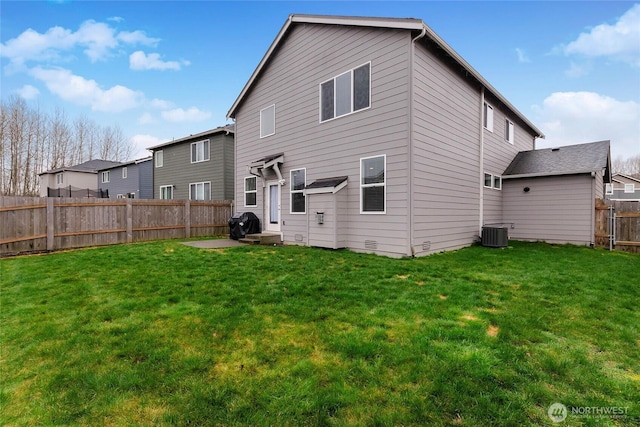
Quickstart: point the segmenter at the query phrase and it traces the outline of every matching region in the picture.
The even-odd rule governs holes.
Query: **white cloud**
[[[130,139],[130,143],[133,148],[133,158],[137,159],[149,156],[151,153],[145,149],[149,147],[156,146],[166,141],[154,136],[145,134],[139,134],[134,136]]]
[[[174,106],[174,104],[170,101],[155,98],[150,101],[150,105],[152,108],[168,110]]]
[[[182,64],[188,65],[188,63],[175,61],[162,61],[160,58],[160,54],[156,53],[145,54],[143,51],[136,51],[130,55],[129,60],[131,70],[180,70]]]
[[[49,69],[45,69],[41,67],[36,67],[29,71],[33,77],[45,83],[48,89],[54,94],[65,100],[72,102],[76,104],[90,106],[92,110],[108,112],[120,112],[139,106],[144,99],[144,95],[141,92],[135,91],[120,85],[116,85],[108,89],[101,88],[95,80],[88,80],[80,76],[74,75],[68,70],[60,68]]]
[[[527,63],[531,62],[530,58],[527,56],[523,49],[517,48],[516,47],[515,51],[517,55],[519,63]]]
[[[179,108],[162,112],[161,115],[164,119],[170,122],[196,122],[203,121],[211,117],[211,113],[209,112],[202,111],[195,107],[192,107],[186,110]]]
[[[546,140],[540,140],[537,145],[541,148],[605,140],[610,140],[612,157],[622,156],[627,157],[640,154],[640,104],[633,101],[620,101],[610,97],[591,92],[556,92],[547,97],[540,106],[532,107],[538,116],[537,121],[546,136]]]
[[[156,119],[149,113],[145,112],[138,118],[137,123],[143,125],[156,123]]]
[[[564,47],[564,53],[568,55],[583,55],[589,57],[608,57],[626,62],[636,67],[640,67],[640,4],[636,4],[629,9],[615,24],[600,24],[593,28],[588,32],[581,33],[578,38]]]
[[[32,29],[27,29],[17,37],[9,40],[5,43],[0,43],[0,56],[8,58],[12,69],[21,69],[27,61],[51,61],[60,59],[60,53],[73,51],[77,47],[84,48],[84,53],[93,62],[103,60],[116,48],[122,43],[134,45],[145,45],[154,46],[160,39],[151,38],[141,31],[128,32],[124,31],[117,33],[116,29],[105,23],[89,20],[82,23],[76,32],[57,26],[49,28],[45,33],[40,33]]]
[[[123,22],[126,20],[122,17],[118,16],[115,16],[107,18],[108,21],[116,22],[117,23]]]
[[[39,95],[40,91],[35,87],[31,85],[26,85],[21,88],[14,91],[17,94],[21,97],[26,100],[30,100],[34,99]]]
[[[576,78],[581,77],[588,74],[590,70],[591,67],[588,65],[582,65],[572,62],[569,69],[565,71],[565,75],[570,78]]]

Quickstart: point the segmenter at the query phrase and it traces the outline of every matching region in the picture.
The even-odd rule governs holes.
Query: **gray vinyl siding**
[[[588,245],[593,241],[594,189],[597,180],[592,178],[590,174],[568,175],[553,177],[546,177],[511,179],[503,181],[503,221],[514,223],[514,228],[509,230],[509,238],[517,240],[546,241],[550,243],[571,243],[581,245]],[[528,193],[522,190],[526,187],[530,187]]]
[[[137,198],[139,197],[138,192],[139,187],[138,172],[138,167],[134,164],[129,164],[125,166],[127,169],[127,178],[123,179],[122,174],[123,167],[108,169],[110,177],[110,181],[107,183],[102,183],[102,172],[106,172],[108,170],[102,170],[98,171],[99,187],[109,192],[109,198],[116,199],[118,194],[126,195],[128,193],[135,193]]]
[[[137,164],[138,174],[139,189],[139,193],[138,197],[142,199],[153,199],[153,159],[151,160],[145,161]]]
[[[479,90],[469,85],[453,70],[441,63],[434,53],[421,46],[416,46],[414,79],[415,89],[414,112],[413,157],[411,162],[414,173],[413,185],[414,239],[412,243],[416,255],[456,248],[471,244],[478,233],[479,197],[479,151],[480,101]]]
[[[153,167],[154,181],[153,190],[154,198],[160,198],[160,186],[174,185],[173,194],[173,199],[189,199],[189,185],[193,183],[206,182],[211,182],[211,200],[228,200],[232,198],[232,184],[227,181],[229,166],[224,163],[229,161],[228,151],[233,152],[233,134],[226,134],[222,132],[211,136],[203,136],[158,148],[154,151],[163,151],[163,167],[155,167],[155,159]],[[210,140],[210,160],[191,164],[191,143],[207,140]]]
[[[313,25],[294,26],[236,113],[236,198],[242,201],[246,165],[269,154],[285,153],[281,170],[286,183],[282,188],[281,208],[283,241],[296,244],[296,235],[302,235],[306,243],[309,211],[304,215],[290,214],[289,173],[291,169],[306,168],[307,184],[321,178],[348,176],[348,186],[342,190],[345,207],[340,206],[342,227],[346,228],[347,246],[354,250],[371,251],[364,246],[367,240],[378,242],[375,252],[393,255],[407,254],[407,216],[408,72],[409,32],[404,31]],[[319,83],[371,61],[371,108],[323,123],[319,123]],[[360,214],[360,158],[386,154],[387,214]],[[276,108],[275,135],[260,139],[259,110],[273,104]],[[251,210],[263,221],[264,198],[262,182],[258,179],[257,208],[244,209],[242,203],[237,210]],[[269,168],[269,179],[276,179]]]

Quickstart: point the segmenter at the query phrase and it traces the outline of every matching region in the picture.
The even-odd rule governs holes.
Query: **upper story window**
[[[210,158],[210,141],[208,140],[201,141],[195,142],[191,144],[191,163],[195,163],[199,162],[208,161]]]
[[[250,177],[244,177],[244,207],[253,207],[257,206],[257,178],[254,176]]]
[[[624,187],[624,193],[634,193],[635,190],[634,185],[633,183],[628,184],[627,182]]]
[[[501,190],[501,186],[502,180],[501,176],[488,173],[484,173],[484,187],[488,188],[492,188],[497,190]]]
[[[361,208],[361,213],[386,213],[386,155],[372,157],[361,158],[360,163],[360,168]]]
[[[371,81],[371,62],[348,71],[320,84],[320,121],[323,122],[352,113],[356,111],[362,110],[370,107]]]
[[[107,183],[110,182],[110,171],[103,171],[102,174],[102,181],[103,183]]]
[[[514,131],[515,133],[514,124],[510,120],[506,119],[505,122],[505,140],[510,143],[514,145],[514,136],[515,138]]]
[[[493,107],[486,102],[484,102],[483,111],[483,124],[484,128],[491,132],[493,132],[493,123],[494,119],[493,115],[494,111],[493,112]]]
[[[161,150],[155,152],[155,167],[158,168],[163,166],[163,151]]]
[[[123,167],[122,170],[122,179],[126,179],[127,178],[128,170],[127,172],[127,167]]]
[[[63,173],[59,173],[57,174],[56,175],[56,183],[58,184],[62,184],[63,182]]]
[[[608,195],[612,195],[613,193],[613,184],[611,183],[605,183],[605,194]]]
[[[262,138],[275,134],[275,104],[265,108],[260,111],[260,138]]]
[[[305,195],[303,191],[306,184],[306,169],[304,168],[292,170],[290,173],[291,177],[290,182],[290,194],[291,196],[290,213],[306,213],[306,204]]]

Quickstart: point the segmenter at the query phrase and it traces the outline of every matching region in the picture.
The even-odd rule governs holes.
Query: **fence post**
[[[185,211],[184,216],[185,214],[185,238],[190,238],[191,219],[190,210],[190,200],[186,200],[185,205]]]
[[[47,228],[47,251],[54,251],[54,242],[55,237],[54,232],[55,232],[54,225],[55,214],[54,213],[54,199],[48,196],[46,206]]]
[[[132,199],[126,199],[126,239],[127,243],[132,243],[133,239],[133,229],[132,225],[133,223],[133,214]]]

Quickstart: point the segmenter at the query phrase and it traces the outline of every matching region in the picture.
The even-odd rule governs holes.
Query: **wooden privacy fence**
[[[600,199],[596,199],[595,214],[595,240],[596,246],[621,250],[632,252],[640,253],[640,202],[626,201],[607,201]]]
[[[228,235],[228,220],[232,214],[232,201],[153,200],[129,199],[60,198],[18,197],[1,196],[0,201],[0,256],[29,252],[50,251],[64,249],[165,239]]]

